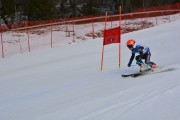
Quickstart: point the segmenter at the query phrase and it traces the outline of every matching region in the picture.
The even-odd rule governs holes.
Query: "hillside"
[[[100,67],[102,47],[102,38],[90,41],[81,42],[77,44],[72,44],[58,48],[48,49],[41,51],[12,56],[4,59],[0,59],[0,113],[0,119],[3,120],[81,120],[180,120],[180,107],[179,103],[180,99],[180,82],[179,78],[180,70],[180,59],[179,52],[180,36],[179,32],[180,24],[180,19],[174,22],[143,30],[122,35],[121,63],[121,70],[118,69],[118,59],[117,55],[118,45],[114,44],[105,47],[105,54],[103,72],[100,72]],[[163,67],[173,66],[176,70],[173,71],[144,76],[136,78],[122,78],[120,74],[134,72],[140,70],[136,65],[128,69],[127,64],[131,53],[125,46],[127,40],[132,38],[138,43],[149,45],[152,53],[152,61],[156,62],[159,66],[165,66]]]

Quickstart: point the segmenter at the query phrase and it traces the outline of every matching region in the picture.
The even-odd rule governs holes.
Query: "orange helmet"
[[[128,40],[126,44],[128,48],[130,48],[134,46],[135,42],[135,40],[131,39],[129,40]]]

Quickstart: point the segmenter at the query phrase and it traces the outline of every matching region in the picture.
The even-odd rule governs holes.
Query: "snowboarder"
[[[156,70],[158,67],[155,63],[150,61],[151,54],[150,49],[150,48],[145,46],[139,45],[135,45],[135,40],[131,39],[129,40],[128,40],[126,44],[128,48],[132,51],[132,54],[129,61],[128,66],[129,67],[131,67],[131,65],[134,59],[135,58],[137,62],[135,63],[138,64],[140,67],[140,71],[143,71],[149,68],[147,67],[150,66],[152,70]],[[140,54],[135,57],[135,54],[138,53]],[[142,59],[144,59],[145,63],[143,63]]]

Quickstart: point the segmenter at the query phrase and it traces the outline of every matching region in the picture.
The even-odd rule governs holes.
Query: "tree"
[[[68,8],[66,7],[67,1],[68,0],[60,0],[58,4],[59,4],[59,7],[57,8],[58,10],[57,9],[58,13],[57,11],[59,17],[63,18],[67,17],[66,14],[67,16]]]
[[[77,8],[78,10],[77,5],[77,1],[75,0],[70,0],[70,7],[72,10],[72,16],[77,16]]]
[[[113,0],[114,4],[115,12],[118,13],[119,13],[119,6],[122,6],[122,2],[119,1],[121,0]],[[122,0],[122,1],[123,1],[124,0]]]
[[[84,5],[81,10],[81,13],[86,16],[90,15],[94,15],[97,14],[97,10],[92,6],[94,6],[93,1],[94,0],[87,0],[89,1],[85,4]]]
[[[14,0],[1,0],[0,3],[1,3],[0,10],[0,15],[4,22],[7,26],[8,28],[12,27],[8,24],[10,23],[14,23],[14,18],[15,10],[14,3],[15,5]]]
[[[27,8],[25,8],[25,10],[27,14],[29,20],[44,20],[51,19],[56,17],[56,13],[55,6],[54,2],[50,0],[28,0]]]
[[[70,17],[75,17],[80,16],[80,8],[78,7],[77,0],[69,0],[70,4],[70,8],[69,8],[71,11]]]
[[[106,0],[0,0],[0,17],[9,28],[8,23],[13,23],[21,21],[24,19],[35,20],[44,20],[51,19],[59,17],[63,18],[68,17],[73,17],[85,15],[93,15],[102,14],[106,8],[108,8],[112,11],[115,11],[117,14],[119,11],[119,4],[120,6],[121,4],[123,13],[130,12],[134,11],[140,8],[144,8],[149,7],[166,5],[171,4],[173,4],[177,2],[180,2],[180,0],[114,0],[110,1]]]

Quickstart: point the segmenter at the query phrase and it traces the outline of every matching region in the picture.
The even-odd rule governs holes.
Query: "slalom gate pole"
[[[29,21],[27,19],[27,30],[28,42],[28,49],[30,53],[30,43],[29,30],[28,25]]]
[[[92,31],[93,35],[92,37],[94,40],[94,16],[92,16]]]
[[[2,35],[2,30],[0,31],[1,37],[1,41],[2,53],[2,58],[4,58],[4,48]]]
[[[52,41],[52,19],[51,22],[51,49],[53,47],[52,44],[53,44]]]
[[[120,70],[121,57],[121,5],[119,8],[119,19],[120,33],[119,32],[120,36],[119,48],[118,53],[119,51],[119,61],[118,66],[119,64],[119,68]]]
[[[104,56],[104,41],[103,39],[103,44],[102,53],[101,66],[101,72],[103,68]],[[107,11],[106,14],[105,19],[104,30],[106,30],[106,26],[107,18]]]

